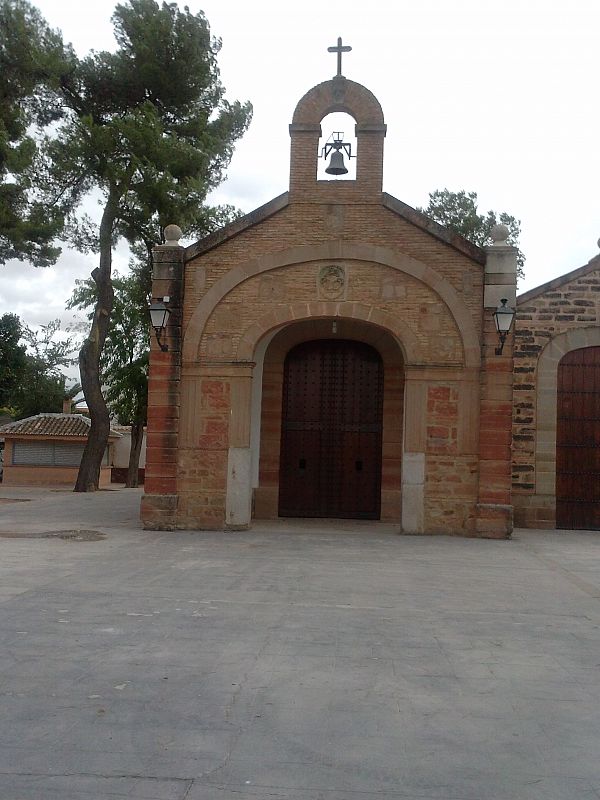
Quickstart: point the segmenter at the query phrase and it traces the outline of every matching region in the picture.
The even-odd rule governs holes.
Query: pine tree
[[[206,194],[222,181],[236,141],[244,132],[251,118],[251,105],[225,101],[217,63],[220,41],[212,37],[208,23],[202,12],[195,14],[172,3],[159,4],[153,0],[133,0],[117,5],[112,17],[117,45],[115,52],[93,52],[82,60],[73,59],[71,71],[61,76],[57,91],[64,114],[58,125],[49,133],[42,146],[37,178],[49,204],[59,199],[66,208],[76,209],[80,199],[94,189],[102,195],[102,214],[96,233],[72,219],[71,238],[79,247],[97,250],[100,262],[92,274],[97,297],[90,330],[79,353],[81,382],[90,414],[91,428],[74,490],[92,491],[98,488],[99,472],[110,429],[108,409],[101,388],[100,363],[113,309],[112,252],[119,237],[148,246],[166,224],[175,222],[187,231],[206,232],[223,211],[206,206]]]

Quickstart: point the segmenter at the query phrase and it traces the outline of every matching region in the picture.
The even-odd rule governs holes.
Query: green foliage
[[[115,274],[113,279],[114,293],[113,309],[101,361],[101,378],[108,407],[121,425],[131,425],[131,446],[126,485],[133,488],[138,485],[139,461],[144,429],[147,419],[149,350],[150,346],[149,336],[150,324],[148,308],[151,287],[150,272],[147,267],[147,256],[142,245],[138,247],[138,259],[131,263],[131,275],[122,278]],[[88,317],[92,319],[97,301],[97,286],[93,280],[78,281],[67,307],[88,310]]]
[[[113,281],[115,296],[109,329],[101,361],[101,374],[108,406],[120,424],[146,423],[147,406],[148,362],[150,345],[149,336],[150,324],[148,311],[149,289],[144,286],[143,276],[147,275],[145,263],[132,265],[132,274],[126,277],[114,276]],[[91,319],[97,297],[96,286],[92,280],[78,281],[67,307],[86,310]]]
[[[73,204],[92,187],[99,187],[113,203],[110,231],[112,240],[122,235],[130,242],[156,243],[164,226],[174,221],[190,234],[204,235],[222,221],[222,211],[205,205],[206,194],[221,182],[233,151],[234,142],[245,132],[251,116],[251,105],[225,101],[217,65],[220,42],[212,37],[204,14],[179,9],[175,3],[158,5],[154,0],[134,0],[117,6],[112,16],[118,48],[115,53],[92,53],[77,63],[73,72],[64,79],[61,94],[67,113],[58,135],[46,141],[45,150],[49,166],[46,178],[49,187]]]
[[[206,195],[222,181],[236,142],[250,123],[251,105],[226,101],[216,62],[221,43],[213,37],[203,13],[192,14],[187,6],[181,10],[176,3],[158,3],[153,0],[131,0],[117,5],[112,17],[117,45],[115,52],[92,52],[84,59],[70,58],[70,69],[61,71],[59,80],[53,86],[61,107],[61,116],[40,145],[35,177],[43,203],[71,212],[65,231],[75,246],[99,251],[99,267],[91,273],[97,292],[90,332],[79,353],[81,381],[90,413],[91,426],[76,485],[76,492],[97,489],[100,465],[109,431],[109,416],[100,381],[100,364],[114,301],[111,273],[113,248],[120,237],[148,249],[160,239],[165,225],[175,222],[190,235],[205,235],[230,214],[230,209],[214,209],[206,205]],[[81,199],[93,189],[101,193],[102,218],[96,232],[86,219],[82,226],[74,216]],[[25,29],[15,36],[27,48]],[[22,0],[0,0],[14,9]],[[36,25],[46,25],[38,16]]]
[[[60,320],[52,321],[36,332],[25,325],[14,314],[5,314],[0,320],[0,406],[8,407],[17,419],[41,413],[58,413],[62,411],[63,399],[74,396],[81,388],[77,385],[67,388],[67,380],[60,368],[73,364],[72,354],[74,349],[73,337],[60,338]]]
[[[73,52],[64,46],[61,35],[49,28],[37,10],[24,0],[0,0],[0,74],[2,78],[0,85],[0,264],[12,258],[26,259],[36,266],[47,266],[55,262],[61,250],[51,244],[61,230],[66,207],[59,196],[52,203],[37,190],[37,179],[43,160],[30,130],[33,125],[44,126],[60,118],[62,111],[59,94],[60,83],[72,68]]]
[[[27,347],[27,363],[23,382],[12,403],[18,410],[18,417],[22,418],[41,413],[61,413],[64,399],[73,393],[67,387],[67,379],[60,369],[73,364],[74,341],[73,337],[61,338],[56,335],[60,333],[60,320],[56,319],[43,326],[36,332],[24,325],[23,338]]]
[[[0,407],[8,407],[12,405],[12,401],[23,380],[26,364],[26,348],[19,344],[23,332],[23,328],[19,317],[10,313],[6,313],[0,319]]]
[[[440,224],[461,235],[478,246],[484,246],[492,243],[490,233],[494,225],[501,223],[507,226],[509,230],[508,243],[517,247],[520,233],[520,221],[504,212],[500,213],[489,211],[485,214],[478,214],[477,203],[477,193],[471,192],[467,193],[463,190],[455,192],[445,189],[435,191],[429,194],[429,202],[427,207],[417,209],[430,217]],[[517,274],[521,279],[524,275],[525,255],[518,249],[517,261],[518,267]]]

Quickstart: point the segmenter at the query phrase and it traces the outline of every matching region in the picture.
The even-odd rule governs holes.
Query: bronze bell
[[[331,157],[329,166],[325,169],[325,173],[333,175],[340,175],[347,174],[348,170],[345,165],[343,155],[340,150],[334,150]]]

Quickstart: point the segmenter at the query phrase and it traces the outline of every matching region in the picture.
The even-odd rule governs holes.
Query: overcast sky
[[[368,87],[381,102],[388,127],[384,166],[384,190],[413,206],[426,205],[430,191],[445,188],[478,192],[480,211],[506,211],[522,221],[521,247],[526,256],[526,277],[519,287],[522,292],[585,263],[598,252],[600,229],[598,182],[600,170],[598,37],[600,33],[600,2],[596,0],[506,0],[501,4],[484,0],[421,0],[415,4],[388,0],[289,3],[284,0],[190,0],[190,11],[204,10],[214,34],[224,40],[219,61],[228,99],[251,100],[255,114],[250,130],[238,145],[225,182],[214,195],[215,202],[232,203],[246,213],[287,189],[289,162],[289,125],[296,102],[312,86],[335,75],[335,57],[326,51],[340,37],[354,49],[344,56],[343,75]],[[63,308],[77,278],[86,278],[95,265],[95,257],[66,251],[56,267],[43,270],[16,263],[0,268],[0,312],[12,310],[29,324],[40,324],[58,316],[66,322],[73,316]],[[37,4],[51,26],[60,29],[80,54],[114,47],[110,17],[115,4],[109,0],[38,0]],[[116,266],[126,266],[126,250],[119,247]]]

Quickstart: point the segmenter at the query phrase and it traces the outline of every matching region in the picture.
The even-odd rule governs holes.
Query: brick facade
[[[153,346],[151,356],[146,493],[141,507],[145,527],[207,529],[248,527],[252,517],[277,517],[283,363],[290,348],[302,341],[338,336],[369,343],[379,351],[384,365],[383,453],[381,468],[381,516],[405,532],[504,537],[512,530],[510,438],[512,377],[512,353],[510,339],[502,356],[494,355],[497,339],[491,315],[501,296],[515,301],[515,250],[501,241],[482,251],[381,191],[385,123],[379,103],[366,88],[340,77],[311,89],[298,104],[291,125],[290,191],[190,248],[159,248],[152,295],[169,295],[174,312],[168,354]],[[335,110],[349,111],[355,117],[358,155],[356,180],[319,181],[316,176],[317,151],[322,117]]]

